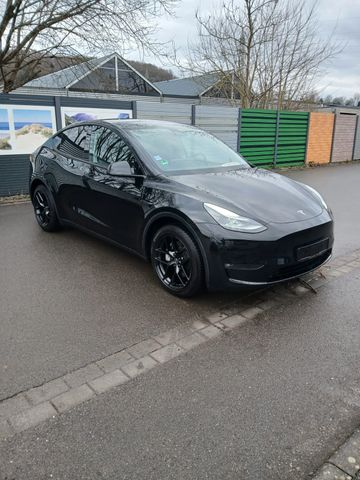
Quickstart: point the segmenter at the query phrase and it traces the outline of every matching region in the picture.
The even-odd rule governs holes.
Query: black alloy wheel
[[[42,229],[48,232],[58,230],[60,225],[57,216],[55,207],[50,193],[44,185],[41,185],[36,188],[32,198],[32,201],[36,218],[38,223]]]
[[[201,258],[197,246],[191,237],[180,227],[173,225],[169,225],[160,229],[155,235],[152,242],[151,255],[151,259],[153,267],[163,287],[172,294],[183,297],[188,297],[193,295],[199,291],[203,283],[203,275]]]

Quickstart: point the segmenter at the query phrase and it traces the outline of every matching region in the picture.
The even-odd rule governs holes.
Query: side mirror
[[[107,171],[108,174],[114,176],[124,177],[141,178],[145,178],[145,176],[143,175],[137,175],[133,173],[130,166],[128,162],[124,161],[118,161],[120,162],[115,162],[110,164]]]

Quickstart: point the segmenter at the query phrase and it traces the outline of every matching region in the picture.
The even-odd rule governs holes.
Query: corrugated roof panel
[[[106,56],[99,59],[95,59],[84,62],[77,65],[71,66],[53,73],[40,77],[29,82],[24,85],[24,87],[54,88],[66,88],[70,84],[90,72],[94,68],[103,62],[103,61],[110,56]]]
[[[193,77],[183,78],[164,81],[159,82],[155,82],[154,85],[166,95],[176,95],[189,97],[190,96],[198,96],[217,82],[219,77],[216,73],[209,74]]]

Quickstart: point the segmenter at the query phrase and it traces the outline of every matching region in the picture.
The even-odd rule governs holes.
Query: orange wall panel
[[[332,113],[310,112],[310,120],[308,136],[308,141],[306,163],[325,164],[330,162],[334,123],[335,115]]]

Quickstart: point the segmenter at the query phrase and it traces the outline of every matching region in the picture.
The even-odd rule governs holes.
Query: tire
[[[35,190],[32,199],[33,206],[36,219],[39,225],[43,230],[47,232],[51,232],[56,231],[60,229],[60,224],[57,215],[54,201],[51,194],[47,188],[43,185],[39,185]]]
[[[194,241],[185,230],[175,225],[168,225],[159,229],[155,234],[152,240],[151,249],[151,261],[154,271],[158,278],[163,288],[171,294],[181,297],[192,297],[202,289],[204,282],[203,264],[199,250]]]

